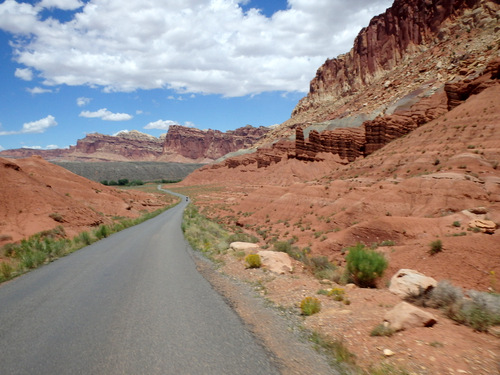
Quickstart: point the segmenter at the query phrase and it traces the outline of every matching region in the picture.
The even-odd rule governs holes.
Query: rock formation
[[[211,161],[219,158],[231,152],[250,147],[267,133],[268,128],[264,127],[260,127],[256,128],[249,125],[235,130],[224,133],[220,131],[210,129],[206,131],[177,125],[172,125],[169,129],[163,145],[163,154],[167,155],[172,154],[176,154],[192,160],[201,161]]]
[[[71,146],[67,149],[46,150],[24,149],[7,150],[0,152],[1,156],[18,158],[37,155],[49,160],[112,161],[180,161],[185,163],[210,162],[230,152],[250,147],[267,133],[268,128],[264,127],[255,128],[250,125],[225,133],[215,130],[204,131],[177,125],[171,126],[168,133],[157,138],[134,130],[129,132],[121,132],[114,136],[97,133],[88,134],[85,138],[78,140],[76,146]]]
[[[498,25],[499,1],[475,0],[448,0],[440,1],[418,0],[397,0],[386,12],[373,18],[368,27],[362,29],[356,38],[350,52],[328,60],[318,69],[315,78],[311,81],[309,94],[300,101],[292,113],[292,119],[303,113],[310,112],[313,118],[312,114],[323,106],[323,119],[337,108],[372,84],[378,83],[378,88],[387,90],[402,83],[388,78],[387,74],[402,66],[403,61],[407,64],[410,56],[417,57],[430,47],[459,34],[478,28],[494,27]],[[437,65],[437,60],[414,58],[404,76],[424,73],[431,68],[429,64]],[[464,63],[465,58],[457,56],[453,53],[454,58],[444,62]],[[432,51],[431,57],[437,57],[441,50]],[[441,78],[446,79],[442,73]]]

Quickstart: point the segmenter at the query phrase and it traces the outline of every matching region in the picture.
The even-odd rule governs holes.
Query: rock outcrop
[[[232,152],[250,147],[267,133],[268,128],[264,127],[260,127],[256,128],[249,125],[235,130],[224,133],[220,131],[210,129],[206,131],[177,125],[172,125],[169,129],[163,145],[163,154],[177,154],[186,158],[197,161],[212,161]]]
[[[414,270],[408,269],[401,269],[391,278],[389,290],[390,291],[402,298],[412,297],[429,291],[437,286],[437,281],[434,279]]]
[[[435,316],[406,302],[401,302],[392,309],[393,310],[388,311],[384,317],[385,322],[387,322],[390,329],[397,331],[403,330],[416,327],[430,327],[436,324],[437,320]]]
[[[85,138],[77,141],[77,145],[69,149],[69,154],[74,153],[87,155],[100,154],[117,155],[120,159],[131,160],[152,161],[159,157],[162,153],[162,141],[158,138],[135,131],[123,132],[119,133],[115,136],[105,135],[97,133],[88,134]]]

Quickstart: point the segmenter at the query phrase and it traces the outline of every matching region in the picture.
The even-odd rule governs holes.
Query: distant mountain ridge
[[[209,163],[231,152],[250,147],[264,136],[270,130],[265,127],[254,127],[250,125],[231,131],[223,132],[216,130],[201,130],[178,125],[173,125],[166,134],[156,137],[135,130],[128,132],[121,132],[114,136],[97,133],[88,134],[85,138],[78,140],[76,146],[71,146],[67,149],[41,150],[24,148],[0,151],[0,155],[4,157],[22,158],[36,155],[48,160],[57,161],[151,161],[188,163]]]

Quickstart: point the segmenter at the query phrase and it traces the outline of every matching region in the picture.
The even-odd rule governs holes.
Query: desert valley
[[[497,0],[395,0],[393,6],[360,31],[350,52],[324,62],[311,82],[309,94],[298,103],[288,121],[271,128],[246,126],[226,133],[174,126],[160,139],[136,131],[115,136],[91,134],[68,150],[5,150],[0,152],[0,246],[17,243],[35,234],[62,226],[67,239],[124,218],[135,218],[175,202],[154,191],[121,190],[99,183],[103,178],[82,177],[56,164],[84,163],[91,171],[93,163],[130,162],[178,163],[192,166],[171,175],[183,181],[164,187],[187,196],[200,213],[242,241],[213,243],[210,251],[220,274],[250,283],[273,306],[299,318],[304,329],[345,346],[355,359],[344,359],[340,369],[346,373],[439,374],[497,374],[500,370],[500,4]],[[382,255],[388,266],[368,289],[349,276],[348,254],[358,245]],[[322,307],[318,313],[305,314],[300,306],[305,297],[316,298]],[[263,266],[251,268],[245,259],[250,254],[260,254]],[[439,304],[431,290],[440,290],[456,303]],[[271,263],[270,249],[280,253],[278,270]],[[5,251],[0,253],[0,264],[15,262]],[[472,318],[466,317],[466,306],[476,309]],[[397,290],[398,272],[403,284]],[[399,321],[408,312],[409,318]]]

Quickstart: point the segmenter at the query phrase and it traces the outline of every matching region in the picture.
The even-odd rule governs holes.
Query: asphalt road
[[[197,271],[181,231],[182,212],[187,203],[184,199],[178,206],[146,222],[115,234],[90,246],[0,286],[0,374],[108,374],[279,374],[268,354],[249,332],[236,314]]]

